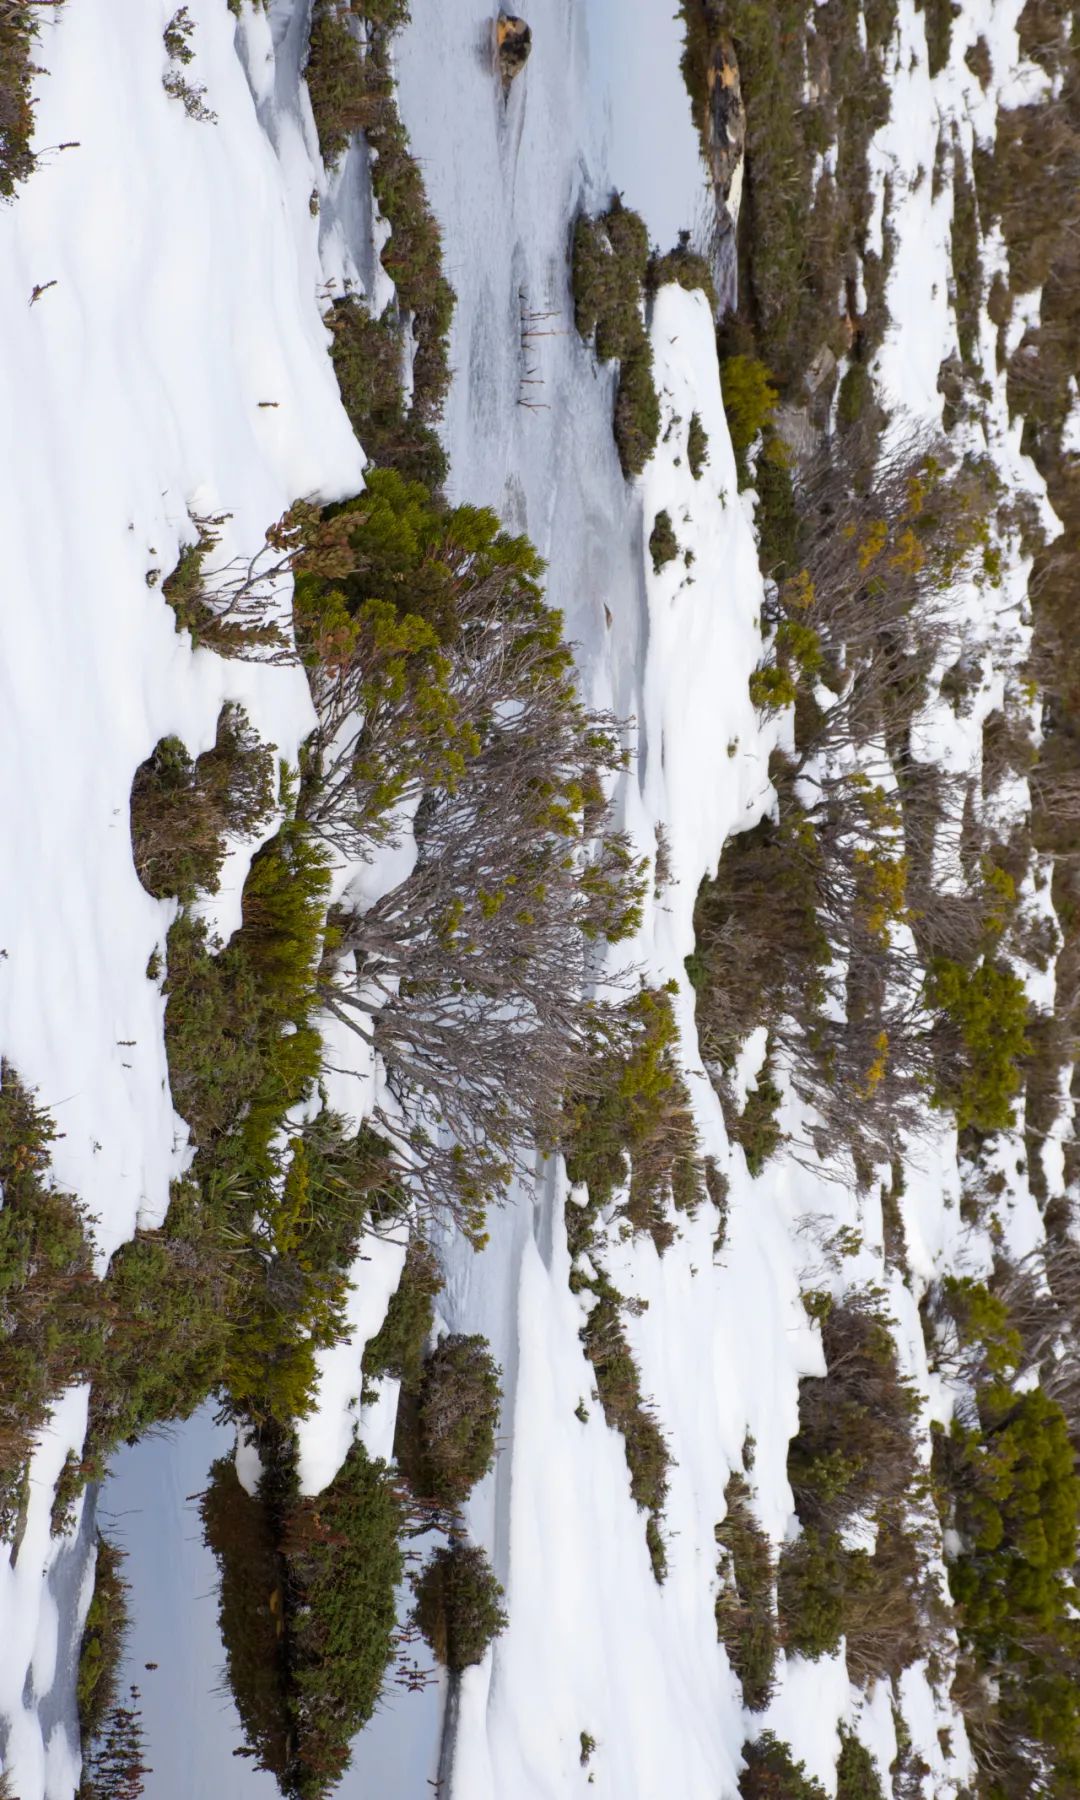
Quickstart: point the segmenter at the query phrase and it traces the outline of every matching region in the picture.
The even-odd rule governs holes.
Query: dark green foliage
[[[577,329],[584,336],[595,334],[596,354],[601,361],[617,359],[620,364],[613,427],[623,473],[629,477],[642,471],[659,437],[660,409],[652,373],[652,354],[642,315],[644,285],[649,265],[648,235],[643,221],[615,196],[607,212],[592,220],[580,215],[575,225],[572,242],[572,285]]]
[[[886,1800],[876,1760],[848,1728],[840,1724],[841,1749],[837,1764],[837,1800]]]
[[[380,319],[373,318],[358,298],[351,296],[336,302],[327,320],[332,332],[331,355],[342,401],[354,431],[371,463],[399,471],[408,481],[417,481],[434,491],[441,488],[447,473],[447,458],[436,433],[415,408],[406,412],[403,405],[402,367],[405,348],[401,326],[389,309]]]
[[[954,290],[954,305],[960,354],[965,373],[975,379],[980,375],[979,336],[983,289],[978,213],[975,190],[965,168],[959,149],[954,154],[953,183],[953,213],[951,229],[951,254]]]
[[[807,1377],[800,1382],[799,1429],[789,1448],[788,1471],[801,1521],[824,1526],[836,1525],[857,1511],[871,1506],[882,1513],[901,1504],[914,1478],[914,1421],[919,1404],[913,1384],[898,1372],[894,1341],[876,1291],[849,1294],[844,1301],[829,1308],[821,1324],[827,1371],[825,1378]]]
[[[815,1530],[806,1530],[793,1544],[785,1545],[780,1555],[778,1573],[778,1604],[783,1642],[791,1652],[813,1659],[836,1652],[844,1629],[844,1606],[849,1557],[836,1534],[821,1535]]]
[[[567,1097],[561,1137],[570,1180],[587,1184],[592,1207],[605,1207],[616,1190],[630,1180],[623,1211],[636,1232],[648,1231],[662,1253],[675,1235],[666,1211],[669,1199],[678,1210],[693,1210],[701,1196],[701,1164],[687,1085],[678,1063],[678,1031],[670,990],[645,989],[622,1009],[618,1032],[597,1038],[595,1055],[578,1092]]]
[[[446,1508],[460,1507],[478,1481],[493,1467],[501,1397],[500,1372],[484,1337],[452,1334],[442,1339],[424,1364],[416,1399],[418,1422],[417,1456],[404,1465],[416,1495]]]
[[[961,1610],[964,1634],[988,1661],[1014,1638],[1035,1627],[1050,1630],[1064,1617],[1069,1603],[1064,1580],[1075,1559],[1080,1485],[1066,1421],[1060,1407],[1037,1388],[1021,1395],[996,1384],[982,1392],[982,1428],[954,1427],[954,1446],[950,1461],[957,1500],[957,1523],[967,1546],[950,1567],[950,1585]]]
[[[509,1620],[501,1605],[503,1594],[482,1548],[459,1542],[437,1550],[414,1581],[416,1600],[412,1616],[439,1662],[455,1673],[481,1661],[493,1639],[505,1629]]]
[[[679,552],[679,547],[670,515],[666,510],[662,510],[655,517],[649,540],[649,548],[654,572],[659,573],[661,569],[676,558]]]
[[[970,1127],[984,1133],[1008,1129],[1013,1123],[1012,1102],[1020,1086],[1019,1061],[1031,1049],[1027,1037],[1028,1001],[1022,981],[1012,971],[985,960],[973,970],[943,957],[932,962],[925,987],[928,1004],[939,1014],[936,1103],[953,1111],[960,1131]]]
[[[957,0],[924,0],[922,9],[925,14],[929,72],[932,78],[943,71],[949,61],[952,25],[960,10]]]
[[[615,401],[613,430],[623,472],[628,477],[641,473],[655,448],[659,436],[660,420],[660,405],[653,378],[652,349],[646,337],[621,363]]]
[[[237,1478],[232,1456],[215,1461],[199,1505],[205,1539],[218,1566],[218,1621],[226,1657],[226,1677],[240,1717],[246,1745],[261,1766],[283,1782],[288,1778],[290,1755],[290,1701],[286,1631],[288,1590],[285,1563],[273,1512],[263,1495],[249,1496]]]
[[[724,1583],[716,1599],[717,1631],[742,1686],[744,1706],[754,1711],[764,1709],[771,1697],[778,1646],[778,1635],[773,1603],[774,1569],[769,1539],[756,1520],[750,1502],[750,1491],[743,1477],[733,1472],[726,1487],[727,1514],[716,1528],[716,1538],[724,1553],[719,1572]]]
[[[683,234],[678,245],[664,256],[654,254],[649,260],[645,278],[647,288],[652,293],[665,284],[676,284],[690,291],[701,290],[715,311],[717,300],[710,267],[706,258],[690,249],[688,234]]]
[[[275,768],[272,747],[261,745],[241,707],[231,704],[221,710],[214,748],[192,761],[179,738],[164,738],[136,772],[131,793],[131,830],[135,865],[144,886],[157,897],[174,896],[189,901],[199,888],[216,893],[227,833],[241,838],[253,835],[267,819],[275,799]]]
[[[321,152],[327,165],[336,162],[346,149],[352,133],[365,128],[377,110],[377,96],[369,92],[364,69],[364,55],[351,14],[339,11],[335,0],[318,0],[312,14],[305,76],[317,127]]]
[[[35,6],[28,0],[6,0],[0,7],[0,199],[12,197],[17,184],[28,179],[36,164],[31,145],[34,117],[31,89],[36,70],[33,61],[33,48],[38,29]]]
[[[0,1338],[0,1537],[10,1536],[25,1499],[26,1466],[34,1433],[46,1422],[50,1403],[68,1381],[78,1378],[88,1353],[81,1304],[82,1291],[92,1281],[90,1241],[82,1211],[73,1197],[55,1191],[49,1184],[49,1148],[56,1130],[9,1064],[0,1064],[0,1281],[0,1306],[5,1326]]]
[[[692,476],[696,480],[700,480],[709,457],[709,444],[708,437],[699,415],[696,411],[691,414],[688,428],[687,457]]]
[[[748,1092],[741,1112],[729,1118],[729,1133],[742,1147],[746,1157],[748,1171],[753,1178],[760,1176],[766,1164],[779,1148],[783,1136],[777,1114],[783,1096],[773,1077],[772,1047],[770,1043],[754,1087]]]
[[[228,1675],[251,1752],[274,1774],[285,1800],[323,1800],[348,1766],[351,1740],[370,1718],[394,1653],[395,1591],[404,1571],[399,1539],[404,1525],[404,1511],[388,1471],[355,1444],[333,1482],[315,1498],[301,1498],[296,1490],[295,1449],[288,1437],[272,1429],[260,1444],[267,1470],[255,1499],[242,1492],[230,1459],[215,1463],[202,1505],[204,1528],[221,1573],[219,1620],[226,1648]]]
[[[416,1234],[410,1240],[400,1281],[390,1300],[385,1320],[378,1334],[366,1344],[363,1360],[364,1375],[373,1378],[389,1374],[413,1389],[419,1384],[423,1368],[423,1348],[432,1328],[435,1297],[444,1286],[435,1255],[422,1237]]]
[[[368,32],[367,51],[362,51],[348,21],[329,0],[319,0],[313,12],[306,78],[324,160],[331,165],[344,152],[354,131],[362,130],[376,155],[370,169],[373,191],[392,233],[382,253],[383,265],[396,286],[399,313],[411,313],[415,347],[412,408],[403,430],[385,413],[386,369],[373,378],[384,413],[380,423],[378,403],[373,409],[372,422],[402,449],[387,459],[411,474],[430,476],[445,468],[428,430],[440,414],[449,381],[447,342],[455,296],[442,271],[441,232],[426,198],[421,171],[410,151],[408,136],[398,114],[390,62],[390,38],[406,17],[405,6],[369,0],[353,10],[363,16]],[[357,374],[354,366],[348,377],[355,405]],[[371,349],[373,336],[359,327],[366,348]],[[384,364],[389,347],[381,345],[376,359]],[[377,450],[362,439],[371,456]]]
[[[582,336],[596,335],[597,354],[602,361],[627,357],[642,340],[644,330],[641,315],[642,291],[648,267],[649,251],[647,230],[640,216],[624,207],[616,195],[608,211],[593,220],[582,214],[576,221],[573,234],[571,280],[575,309],[575,323]]]
[[[288,1660],[293,1693],[294,1772],[284,1792],[304,1800],[327,1793],[348,1766],[351,1739],[370,1719],[394,1651],[395,1590],[402,1577],[403,1562],[398,1540],[404,1523],[401,1504],[384,1464],[369,1461],[361,1446],[355,1444],[333,1483],[316,1498],[300,1501],[288,1518],[284,1537],[289,1581]]]
[[[127,1604],[128,1586],[121,1573],[124,1553],[98,1533],[93,1597],[84,1626],[79,1655],[76,1693],[80,1733],[85,1744],[98,1736],[109,1710],[116,1701],[119,1668],[129,1621]]]
[[[853,361],[849,365],[841,381],[837,402],[837,423],[842,428],[849,428],[861,422],[874,403],[873,381],[865,362]]]
[[[795,1760],[788,1745],[779,1740],[770,1732],[766,1732],[757,1741],[743,1745],[744,1768],[739,1777],[739,1794],[742,1800],[826,1800],[825,1791],[817,1781],[807,1776],[804,1764]]]

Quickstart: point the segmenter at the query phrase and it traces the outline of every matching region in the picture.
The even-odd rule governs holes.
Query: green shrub
[[[841,1749],[837,1764],[837,1800],[886,1800],[876,1760],[849,1729],[841,1723],[840,1728]]]
[[[701,480],[705,466],[709,459],[709,440],[699,414],[695,411],[691,415],[688,429],[687,458],[691,473],[695,480]]]
[[[405,346],[402,327],[390,308],[380,319],[372,318],[359,298],[350,295],[336,302],[327,318],[332,333],[331,354],[343,404],[354,431],[371,463],[398,471],[406,480],[419,482],[432,491],[441,489],[449,469],[446,454],[435,431],[413,410],[405,412],[402,374]]]
[[[618,359],[621,363],[616,394],[613,428],[623,473],[628,477],[641,473],[659,438],[660,407],[652,372],[652,354],[642,317],[643,289],[648,266],[648,235],[641,217],[625,208],[616,195],[607,212],[592,220],[580,215],[574,226],[571,254],[571,279],[577,328],[584,337],[595,333],[596,354],[601,361]]]
[[[662,509],[655,517],[649,540],[649,547],[654,573],[659,573],[661,569],[676,558],[679,552],[679,546],[669,513]]]
[[[642,342],[622,361],[616,393],[613,430],[623,472],[628,478],[641,473],[656,447],[660,428],[660,405],[653,378],[652,347],[644,336]]]
[[[804,1764],[795,1761],[789,1746],[779,1740],[770,1732],[765,1732],[757,1741],[743,1745],[744,1766],[739,1779],[739,1794],[742,1800],[826,1800],[825,1791],[817,1781],[807,1776]]]
[[[797,697],[796,683],[788,670],[774,665],[767,665],[752,672],[749,681],[749,689],[752,702],[759,710],[770,712],[779,711],[795,704]]]
[[[11,198],[17,184],[27,180],[35,168],[35,158],[31,147],[34,125],[34,114],[31,92],[35,68],[32,55],[38,24],[32,0],[13,0],[0,8],[0,199]]]
[[[1053,1628],[1069,1607],[1064,1584],[1075,1560],[1080,1489],[1068,1427],[1061,1407],[1037,1388],[1020,1395],[1001,1384],[982,1391],[983,1428],[966,1428],[954,1423],[954,1481],[957,1497],[957,1523],[966,1547],[950,1566],[950,1586],[960,1609],[964,1634],[988,1661],[1028,1628]]]
[[[116,1702],[119,1670],[129,1623],[128,1608],[128,1585],[120,1574],[125,1553],[98,1533],[94,1580],[94,1590],[83,1631],[79,1654],[76,1694],[80,1733],[85,1743],[99,1735],[109,1710]]]
[[[419,1445],[416,1466],[406,1468],[420,1497],[450,1508],[459,1506],[493,1465],[501,1399],[500,1372],[484,1337],[452,1334],[442,1339],[424,1364],[417,1395]]]
[[[684,233],[676,247],[664,256],[654,255],[650,258],[646,272],[646,285],[651,293],[666,284],[676,284],[690,291],[697,290],[704,292],[712,308],[716,310],[717,300],[710,265],[706,258],[689,248],[688,234]]]
[[[275,768],[272,747],[261,745],[242,708],[230,703],[220,714],[214,748],[192,761],[179,738],[160,739],[151,757],[136,770],[131,793],[131,833],[136,869],[144,886],[157,897],[174,896],[189,901],[199,888],[216,893],[228,834],[241,838],[253,836],[269,816],[275,800]]]
[[[364,1375],[373,1378],[389,1374],[411,1388],[419,1384],[423,1369],[423,1349],[433,1325],[435,1296],[441,1291],[443,1284],[436,1257],[422,1236],[414,1235],[410,1240],[399,1284],[390,1300],[385,1320],[379,1332],[365,1347],[363,1359]]]
[[[755,1178],[760,1176],[768,1160],[775,1154],[784,1138],[777,1116],[783,1097],[780,1089],[773,1077],[773,1047],[770,1040],[755,1086],[748,1092],[741,1112],[728,1119],[729,1131],[732,1138],[743,1147],[749,1174]]]
[[[0,1337],[0,1539],[11,1536],[26,1498],[27,1467],[35,1433],[45,1424],[51,1402],[66,1384],[81,1377],[89,1353],[86,1321],[77,1304],[92,1274],[91,1242],[82,1210],[75,1199],[52,1188],[49,1181],[50,1146],[56,1135],[55,1127],[8,1063],[0,1068],[0,1303],[5,1325]]]
[[[440,1663],[455,1673],[481,1661],[494,1638],[507,1628],[508,1618],[501,1605],[503,1594],[482,1548],[458,1542],[436,1550],[414,1582],[416,1598],[412,1617]]]
[[[837,423],[842,428],[849,428],[858,424],[867,414],[874,401],[873,382],[866,364],[854,360],[849,365],[841,381],[837,402]]]
[[[218,1572],[218,1622],[226,1657],[226,1678],[240,1717],[246,1749],[255,1756],[258,1766],[272,1772],[283,1792],[289,1793],[291,1695],[289,1681],[287,1568],[280,1539],[280,1525],[263,1492],[273,1484],[264,1479],[256,1496],[249,1495],[238,1481],[233,1455],[215,1461],[199,1503],[204,1539],[215,1558]]]
[[[623,1212],[637,1232],[649,1231],[661,1253],[672,1242],[673,1230],[666,1213],[669,1199],[678,1210],[692,1211],[701,1197],[701,1165],[688,1088],[678,1062],[678,1030],[669,989],[646,989],[624,1006],[609,1035],[599,1038],[581,1092],[567,1095],[561,1138],[571,1181],[587,1185],[593,1206],[606,1206],[616,1190],[630,1180]]]
[[[793,1544],[786,1545],[781,1552],[778,1569],[778,1606],[782,1639],[786,1649],[813,1660],[836,1652],[844,1629],[845,1584],[848,1578],[848,1554],[835,1534],[822,1535],[807,1529]]]
[[[959,1130],[970,1128],[985,1133],[1009,1129],[1014,1121],[1012,1102],[1021,1085],[1017,1061],[1030,1051],[1027,1035],[1028,1003],[1023,983],[1015,973],[984,960],[975,970],[944,957],[932,961],[926,983],[926,1003],[938,1014],[939,1064],[935,1103],[954,1112]]]
[[[788,1471],[800,1519],[828,1527],[869,1506],[881,1511],[901,1505],[912,1481],[915,1464],[914,1425],[919,1400],[911,1382],[898,1372],[894,1341],[877,1290],[851,1291],[843,1301],[829,1308],[822,1321],[822,1340],[828,1369],[825,1377],[803,1377],[799,1394],[799,1429],[789,1446]]]
[[[293,1685],[294,1789],[303,1799],[328,1792],[349,1765],[352,1738],[370,1719],[394,1653],[396,1622],[395,1590],[403,1575],[403,1561],[398,1541],[404,1522],[401,1504],[386,1465],[370,1461],[357,1443],[331,1485],[315,1498],[300,1501],[288,1517],[285,1536],[290,1593],[287,1639],[290,1679]]]
[[[753,1711],[763,1710],[772,1695],[779,1636],[773,1606],[774,1569],[770,1541],[752,1513],[749,1488],[741,1475],[733,1472],[725,1491],[728,1513],[716,1529],[716,1539],[724,1552],[720,1572],[724,1583],[717,1596],[715,1609],[718,1634],[742,1687],[744,1706]]]

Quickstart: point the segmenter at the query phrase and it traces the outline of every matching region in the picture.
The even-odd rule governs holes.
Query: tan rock
[[[498,68],[506,88],[520,72],[528,59],[532,45],[532,35],[530,26],[520,17],[500,11],[496,24],[496,55]]]

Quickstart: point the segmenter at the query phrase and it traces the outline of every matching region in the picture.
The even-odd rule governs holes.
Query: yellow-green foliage
[[[772,384],[769,371],[761,361],[751,356],[735,355],[725,359],[721,365],[721,375],[724,404],[741,487],[747,485],[750,478],[749,452],[756,439],[771,425],[779,399],[778,391]]]
[[[984,960],[973,970],[943,957],[933,962],[926,981],[927,1004],[938,1014],[942,1048],[935,1103],[952,1111],[961,1130],[971,1127],[985,1133],[1009,1128],[1013,1121],[1012,1102],[1020,1086],[1019,1060],[1031,1049],[1027,1036],[1028,1003],[1022,980],[1011,971]]]

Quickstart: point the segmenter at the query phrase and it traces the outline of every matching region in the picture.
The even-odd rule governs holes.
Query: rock
[[[733,43],[727,33],[722,33],[714,45],[708,71],[709,109],[706,122],[707,148],[719,213],[726,209],[731,228],[737,219],[746,135],[746,116],[741,94],[741,81]]]
[[[532,38],[531,28],[521,17],[500,11],[496,26],[497,62],[504,86],[508,88],[513,79],[521,72],[531,52]]]

